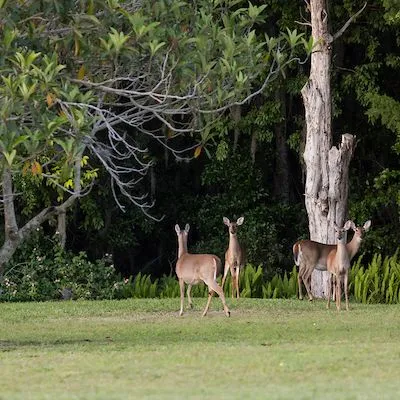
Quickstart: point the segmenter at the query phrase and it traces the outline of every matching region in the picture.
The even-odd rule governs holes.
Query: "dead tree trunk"
[[[332,129],[331,122],[332,118],[331,103],[330,71],[333,36],[328,31],[328,14],[326,0],[310,0],[312,35],[316,44],[311,57],[311,66],[309,80],[302,90],[305,111],[306,131],[306,142],[304,154],[304,159],[306,170],[305,197],[305,203],[309,221],[310,239],[324,243],[335,243],[333,223],[342,226],[347,215],[348,181],[348,174],[349,164],[353,154],[355,142],[354,137],[349,134],[343,135],[341,144],[337,147],[332,147]],[[312,277],[312,292],[315,297],[326,297],[326,286],[327,272],[314,271]]]

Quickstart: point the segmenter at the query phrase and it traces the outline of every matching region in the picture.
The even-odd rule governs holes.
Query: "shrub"
[[[6,267],[3,280],[0,284],[0,300],[15,301],[41,301],[65,298],[80,299],[96,299],[113,298],[117,288],[117,284],[120,279],[113,266],[108,264],[103,259],[91,263],[84,252],[77,254],[64,250],[38,233],[31,241],[23,246],[21,250]]]

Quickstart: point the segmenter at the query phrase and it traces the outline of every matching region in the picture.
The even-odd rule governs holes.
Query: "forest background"
[[[112,263],[124,278],[147,273],[155,278],[173,271],[178,253],[174,224],[190,224],[189,251],[213,253],[223,257],[228,241],[228,234],[221,217],[245,218],[238,235],[246,249],[247,261],[256,266],[261,265],[265,274],[280,274],[293,268],[292,245],[298,238],[308,238],[308,226],[304,203],[304,171],[302,158],[305,136],[304,109],[300,91],[307,80],[309,65],[294,59],[306,60],[309,34],[307,3],[301,1],[229,1],[199,2],[189,5],[184,2],[153,1],[143,6],[140,2],[96,1],[18,1],[18,8],[2,0],[2,53],[6,55],[1,64],[3,80],[2,99],[2,126],[3,203],[6,183],[4,171],[9,167],[13,174],[17,225],[23,226],[45,210],[49,216],[29,227],[33,233],[19,244],[11,262],[4,266],[5,276],[18,269],[29,259],[53,254],[49,249],[60,242],[73,255],[83,251],[89,259]],[[364,10],[333,45],[332,83],[334,144],[338,144],[343,133],[356,134],[357,146],[350,166],[349,217],[359,225],[371,218],[373,224],[360,250],[369,261],[375,253],[393,255],[399,245],[400,167],[400,79],[400,7],[395,0],[369,1]],[[176,27],[180,35],[189,32],[194,6],[204,27],[213,19],[216,31],[226,27],[226,16],[249,17],[243,24],[249,46],[255,48],[264,41],[273,60],[279,60],[276,49],[266,38],[277,37],[290,44],[281,51],[291,63],[281,62],[273,80],[266,79],[272,61],[256,54],[249,62],[243,49],[242,64],[252,68],[252,74],[241,68],[233,72],[236,82],[224,78],[221,92],[207,98],[209,110],[221,108],[221,113],[195,114],[203,106],[191,106],[196,112],[178,116],[182,109],[178,104],[159,115],[153,109],[139,124],[125,123],[122,134],[134,139],[129,145],[148,150],[119,160],[129,173],[140,172],[131,182],[120,182],[122,194],[116,193],[113,161],[103,162],[101,156],[111,144],[109,126],[98,130],[96,146],[68,147],[68,125],[73,126],[72,133],[93,131],[93,119],[88,122],[86,116],[104,100],[85,80],[111,80],[135,58],[166,60],[164,49],[178,49],[181,43],[160,30],[160,26]],[[329,5],[330,21],[334,33],[365,4],[361,1],[339,1]],[[38,82],[18,82],[10,77],[23,76],[17,68],[29,68],[37,62],[43,63],[36,68],[50,73],[39,77],[53,85],[52,90]],[[46,145],[32,149],[32,136],[41,142],[39,120],[35,113],[46,119]],[[224,108],[228,104],[257,91],[266,80],[266,87],[243,104]],[[107,89],[124,105],[130,101],[117,92],[124,84]],[[134,55],[127,46],[132,38],[128,31],[143,48]],[[29,108],[33,104],[25,130],[21,128],[20,116]],[[173,84],[180,86],[177,92],[182,93],[188,84],[182,75]],[[202,89],[213,93],[221,83],[211,81]],[[302,50],[290,34],[295,30],[304,40]],[[9,221],[4,218],[2,242],[7,243]],[[131,27],[123,33],[121,18],[127,18]],[[146,82],[159,79],[148,68]],[[207,19],[207,13],[220,12],[221,18]],[[214,74],[215,80],[225,73],[222,68]],[[42,52],[30,60],[29,51]],[[228,85],[241,87],[229,94]],[[113,112],[123,107],[114,100]],[[250,25],[254,28],[254,38],[249,40]],[[58,208],[72,197],[66,208]],[[77,161],[82,169],[77,177]],[[229,46],[225,39],[224,57]],[[81,108],[84,102],[94,108]],[[217,47],[209,54],[219,54]],[[139,161],[143,171],[133,163]],[[95,44],[94,36],[103,41]],[[95,67],[93,56],[100,61]],[[62,79],[52,79],[59,73]]]

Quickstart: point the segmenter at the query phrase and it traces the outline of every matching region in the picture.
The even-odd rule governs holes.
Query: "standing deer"
[[[353,222],[349,220],[345,224],[342,229],[335,224],[334,224],[336,235],[337,244],[333,250],[331,250],[327,257],[327,269],[330,274],[328,281],[328,295],[327,308],[329,308],[330,304],[332,285],[331,278],[334,277],[336,307],[338,311],[341,309],[341,284],[343,279],[346,305],[346,310],[349,310],[348,297],[348,273],[350,266],[350,260],[349,253],[346,247],[347,241],[347,231],[354,226]]]
[[[221,286],[223,288],[229,269],[232,276],[232,299],[234,296],[234,292],[236,288],[236,297],[238,298],[240,297],[239,290],[239,280],[240,268],[243,267],[244,259],[242,250],[237,237],[237,227],[243,224],[244,217],[238,218],[236,222],[231,222],[227,217],[223,217],[224,224],[228,226],[229,234],[229,243],[228,248],[225,254],[225,262],[224,273]]]
[[[178,259],[176,265],[176,273],[179,281],[181,306],[179,316],[183,315],[184,294],[185,284],[186,282],[188,285],[187,293],[189,305],[192,308],[192,301],[190,295],[191,286],[203,282],[208,286],[209,292],[207,303],[202,316],[206,316],[214,291],[218,294],[222,302],[224,310],[226,316],[230,317],[230,312],[226,304],[223,291],[215,280],[221,269],[221,261],[216,255],[208,254],[189,254],[187,248],[187,240],[190,227],[188,223],[182,231],[177,223],[175,229],[178,239]]]
[[[303,300],[302,289],[302,282],[303,282],[307,292],[310,302],[313,298],[310,288],[311,276],[314,269],[325,271],[327,270],[327,258],[329,253],[336,248],[336,245],[330,245],[308,240],[300,240],[293,245],[293,254],[295,263],[299,268],[298,278],[299,298]],[[365,222],[363,226],[356,227],[353,221],[351,227],[354,231],[353,239],[345,245],[351,261],[359,249],[365,233],[371,227],[371,221],[369,220]]]

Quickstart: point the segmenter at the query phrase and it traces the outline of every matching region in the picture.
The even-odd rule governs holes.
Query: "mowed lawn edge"
[[[400,391],[400,305],[364,305],[350,302],[351,311],[326,310],[324,301],[315,301],[252,299],[227,299],[233,315],[225,318],[219,299],[213,299],[210,314],[202,319],[201,314],[206,298],[194,298],[195,308],[178,317],[179,299],[133,299],[117,301],[91,301],[0,304],[0,327],[1,399],[45,399],[49,398],[82,399],[146,398],[151,399],[193,398],[310,399],[356,399],[397,398]]]

